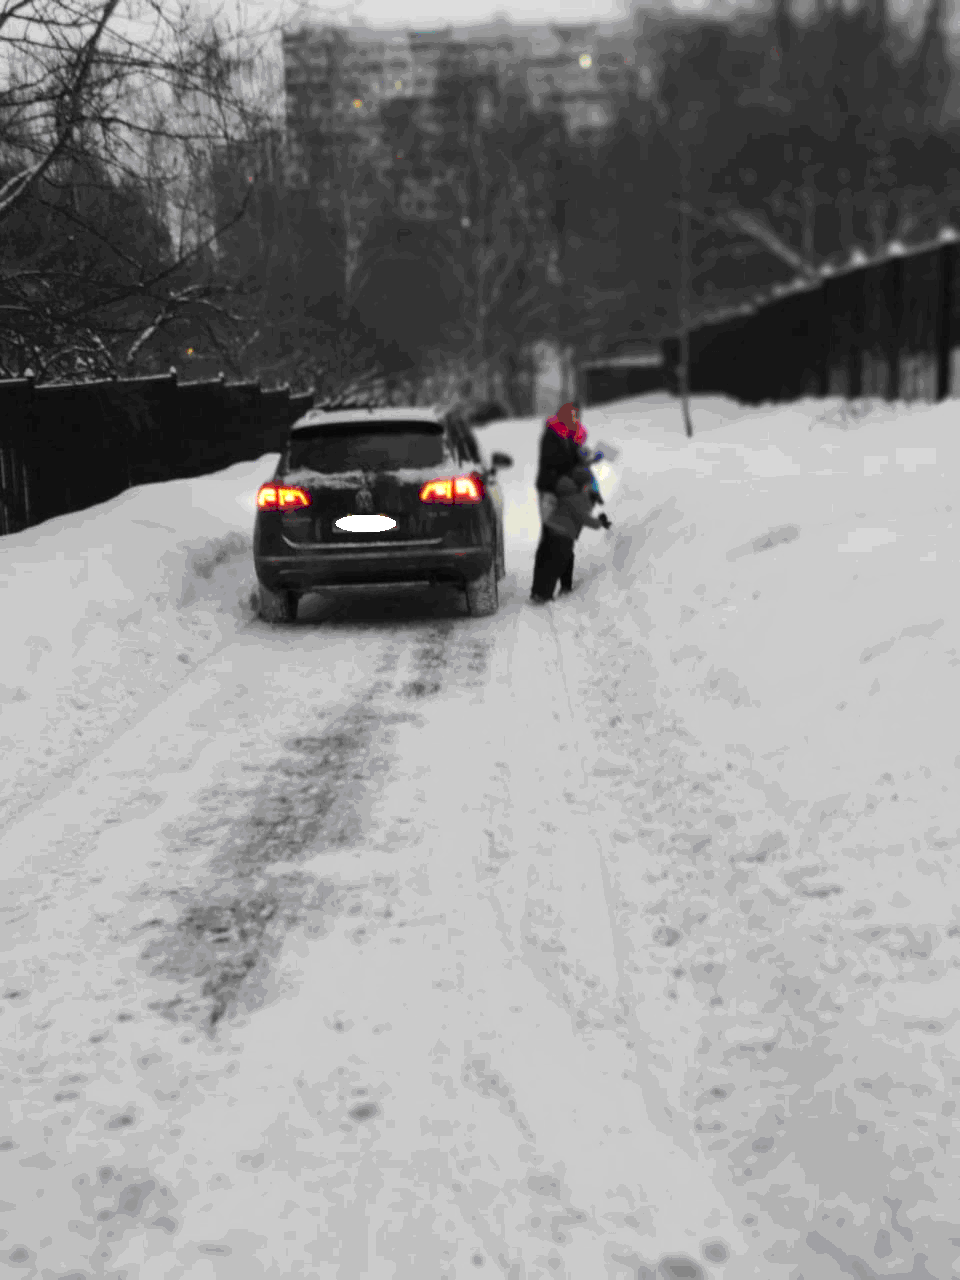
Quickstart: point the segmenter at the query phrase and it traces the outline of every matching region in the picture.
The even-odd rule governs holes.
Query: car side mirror
[[[509,455],[499,452],[493,452],[491,459],[491,464],[494,469],[503,469],[512,467],[514,465],[513,460]]]

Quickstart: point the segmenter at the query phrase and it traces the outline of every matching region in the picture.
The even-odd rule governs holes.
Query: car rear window
[[[289,466],[292,471],[304,468],[325,474],[362,469],[378,470],[440,466],[445,460],[443,427],[436,423],[413,423],[406,421],[395,425],[388,422],[378,422],[374,428],[348,426],[298,431],[292,435],[289,450]]]

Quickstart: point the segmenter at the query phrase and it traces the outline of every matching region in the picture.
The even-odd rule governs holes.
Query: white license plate
[[[336,530],[347,532],[384,532],[396,528],[397,524],[396,520],[384,515],[348,515],[337,520],[334,525]]]

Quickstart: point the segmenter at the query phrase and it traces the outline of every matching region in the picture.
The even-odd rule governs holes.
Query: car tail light
[[[469,474],[433,480],[423,485],[419,493],[420,501],[426,503],[438,503],[450,505],[475,504],[482,501],[485,493],[482,478],[477,472]]]
[[[257,501],[258,509],[262,511],[284,511],[311,506],[311,498],[309,493],[299,488],[280,486],[272,483],[268,483],[261,486],[258,492]]]

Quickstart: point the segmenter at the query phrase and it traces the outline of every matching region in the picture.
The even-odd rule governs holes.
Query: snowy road
[[[319,628],[309,606],[290,633],[253,623],[78,775],[54,800],[22,818],[4,837],[5,895],[24,905],[5,964],[32,977],[29,1016],[21,1022],[25,1102],[16,1142],[39,1155],[15,1187],[18,1235],[38,1241],[36,1265],[129,1269],[141,1277],[190,1275],[204,1254],[235,1259],[224,1275],[423,1276],[489,1260],[509,1276],[615,1274],[645,1236],[645,1253],[724,1257],[737,1233],[701,1158],[673,1141],[661,1106],[648,1115],[653,1079],[638,1067],[635,999],[591,808],[590,759],[572,714],[554,629],[521,626],[522,595],[513,598],[496,620],[464,620],[456,595],[425,621],[423,605],[396,606],[406,622],[357,624],[358,604]],[[49,1205],[75,1206],[51,1221]]]
[[[535,423],[495,424],[488,444],[518,457],[507,491],[508,572],[497,617],[471,620],[456,592],[306,604],[296,625],[274,630],[250,617],[249,506],[269,459],[190,482],[152,486],[0,544],[5,629],[0,697],[0,945],[3,949],[0,1261],[26,1280],[357,1280],[461,1280],[485,1266],[511,1280],[951,1280],[960,1274],[955,1088],[960,1076],[957,743],[960,696],[952,478],[960,467],[951,410],[877,410],[857,427],[822,419],[823,405],[752,413],[721,402],[695,403],[698,439],[684,441],[673,404],[614,405],[590,430],[623,450],[608,496],[613,532],[583,537],[573,597],[539,612],[526,604],[535,533]]]

